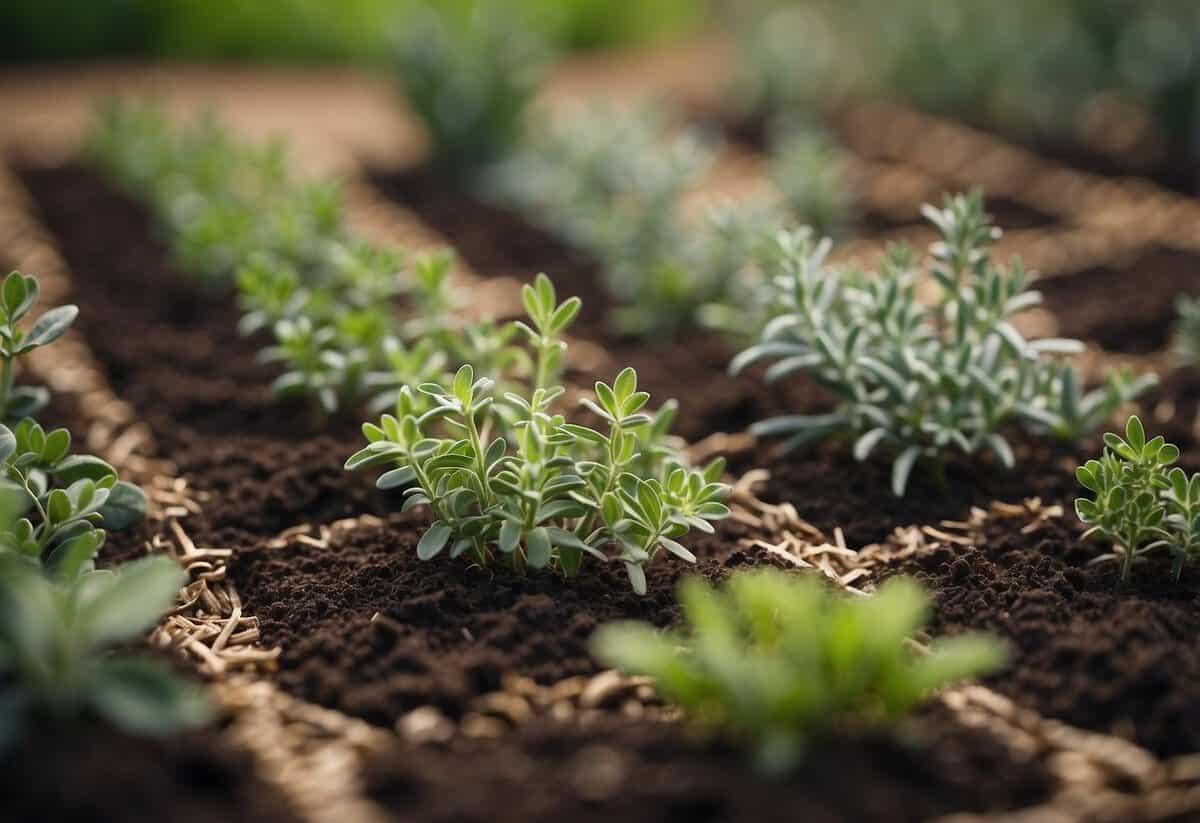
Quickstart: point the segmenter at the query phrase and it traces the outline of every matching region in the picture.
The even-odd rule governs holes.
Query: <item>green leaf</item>
[[[1136,415],[1131,415],[1127,423],[1126,430],[1126,440],[1135,452],[1141,453],[1146,443],[1144,428],[1140,420]]]
[[[52,473],[56,480],[65,485],[69,485],[81,479],[90,479],[94,481],[98,481],[110,476],[116,475],[116,470],[104,460],[91,455],[73,455],[65,458],[53,468]]]
[[[521,524],[511,520],[506,520],[501,526],[498,539],[498,544],[500,551],[506,554],[511,554],[516,550],[520,543],[522,533]]]
[[[66,305],[50,310],[39,318],[30,330],[21,347],[24,350],[46,345],[61,337],[67,330],[73,322],[78,314],[78,308],[73,305]]]
[[[198,687],[185,682],[166,667],[154,661],[126,658],[106,660],[97,668],[88,691],[88,699],[94,709],[115,726],[128,732],[145,735],[162,735],[205,724],[211,719],[212,711],[203,691]]]
[[[679,543],[671,539],[664,537],[659,537],[659,543],[671,553],[688,563],[695,563],[696,559],[695,555],[685,547]]]
[[[895,497],[903,497],[912,469],[921,452],[920,448],[916,446],[910,446],[899,455],[893,464],[892,473],[892,489]]]
[[[47,566],[58,581],[69,582],[74,580],[84,573],[92,570],[94,557],[105,541],[105,531],[92,528],[64,542],[52,550],[47,560]]]
[[[549,564],[551,556],[551,544],[548,532],[543,526],[530,530],[526,537],[526,560],[529,567],[533,569],[540,569],[545,567]]]
[[[451,527],[442,521],[436,521],[421,538],[417,547],[418,558],[422,560],[428,560],[434,557],[444,549],[451,536]]]
[[[411,466],[403,466],[383,473],[376,481],[376,487],[381,490],[386,490],[401,487],[409,486],[416,478],[416,470]]]
[[[123,530],[145,519],[148,503],[145,493],[136,485],[123,481],[118,481],[112,488],[105,503],[99,509],[104,525],[110,530]]]
[[[152,556],[126,563],[113,573],[87,575],[80,595],[79,624],[87,629],[87,645],[93,649],[133,639],[150,629],[174,603],[186,576],[174,561],[162,556]]]

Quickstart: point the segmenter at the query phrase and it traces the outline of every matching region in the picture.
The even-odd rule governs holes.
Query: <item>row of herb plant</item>
[[[50,397],[43,387],[15,383],[21,360],[34,350],[55,342],[69,327],[77,315],[76,306],[57,306],[28,324],[39,294],[38,279],[13,271],[0,285],[0,357],[3,363],[3,422],[0,426],[0,676],[0,748],[7,747],[44,720],[65,721],[93,714],[124,730],[137,733],[162,733],[203,722],[209,713],[201,692],[175,677],[166,665],[114,651],[145,633],[175,601],[185,575],[175,562],[165,557],[150,557],[110,570],[96,570],[95,559],[107,536],[104,528],[126,529],[145,517],[146,499],[139,488],[119,479],[113,467],[96,456],[71,453],[71,434],[62,428],[47,431],[29,415],[45,406]]]
[[[606,424],[603,432],[568,421],[560,410],[563,334],[580,310],[577,297],[559,304],[549,279],[543,275],[523,292],[529,322],[461,324],[454,317],[447,253],[425,257],[405,272],[397,254],[347,239],[338,198],[328,185],[292,183],[278,143],[260,149],[239,144],[210,117],[176,132],[159,108],[110,106],[91,144],[93,157],[128,188],[151,203],[184,267],[220,277],[237,274],[247,333],[271,328],[277,341],[263,355],[286,365],[276,389],[313,392],[327,411],[356,407],[369,398],[375,411],[391,410],[379,424],[363,427],[371,445],[349,460],[347,468],[395,464],[378,482],[381,489],[409,488],[408,505],[427,504],[437,517],[417,550],[427,558],[447,547],[484,565],[496,549],[518,570],[552,565],[574,575],[586,553],[605,559],[613,548],[639,593],[646,589],[643,567],[662,547],[686,559],[695,559],[676,539],[694,527],[712,531],[708,520],[725,516],[720,462],[701,470],[686,467],[669,431],[674,403],[647,414],[648,393],[637,391],[634,370],[625,368],[611,385],[596,383],[596,401],[583,401]],[[194,242],[213,223],[238,225],[237,244]],[[404,315],[391,299],[402,293],[411,300],[411,314]]]

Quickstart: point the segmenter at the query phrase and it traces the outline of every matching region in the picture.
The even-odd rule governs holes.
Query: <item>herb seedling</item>
[[[998,640],[979,635],[964,635],[934,642],[927,655],[917,654],[908,641],[928,620],[929,597],[918,583],[902,578],[888,580],[872,598],[852,598],[830,591],[819,578],[758,569],[733,575],[720,590],[697,578],[686,580],[678,589],[686,627],[664,633],[646,623],[621,623],[601,627],[592,641],[597,659],[633,674],[653,676],[660,695],[681,707],[694,721],[753,748],[760,767],[775,774],[792,768],[812,744],[835,732],[896,721],[933,692],[949,683],[995,671],[1004,661],[1004,651]]]
[[[49,401],[49,392],[42,386],[15,386],[15,380],[19,359],[40,347],[52,343],[64,334],[77,317],[78,309],[73,305],[58,306],[44,313],[27,328],[22,328],[37,302],[40,290],[37,278],[14,271],[7,276],[0,287],[0,422],[13,423],[39,412]]]
[[[532,350],[532,384],[524,392],[508,391],[497,399],[495,378],[478,375],[470,363],[461,366],[449,384],[430,382],[397,389],[398,415],[384,415],[378,425],[363,424],[368,445],[347,460],[346,468],[389,467],[376,482],[380,489],[403,488],[406,508],[428,505],[436,520],[417,545],[418,556],[427,560],[447,550],[452,557],[466,555],[482,566],[502,557],[516,571],[554,567],[567,576],[578,573],[585,554],[604,561],[615,551],[636,591],[646,592],[645,566],[662,548],[690,562],[695,558],[677,541],[692,528],[713,531],[709,522],[729,515],[721,501],[729,489],[717,481],[724,465],[718,462],[698,471],[681,465],[666,435],[673,409],[653,415],[644,412],[650,396],[638,390],[635,371],[625,368],[611,384],[596,383],[596,397],[582,402],[604,425],[599,429],[571,423],[554,407],[565,391],[558,383],[565,344],[561,337],[580,309],[577,297],[559,303],[550,280],[543,275],[522,291],[529,322],[518,324]]]
[[[125,528],[145,517],[146,499],[140,488],[118,479],[116,471],[106,462],[94,456],[70,454],[71,438],[67,429],[46,430],[29,419],[24,419],[13,431],[0,424],[0,462],[6,483],[19,491],[17,498],[20,504],[14,514],[11,530],[0,536],[0,553],[7,550],[41,565],[57,580],[70,581],[92,570],[94,557],[105,541],[106,533],[99,525],[115,529]]]
[[[1194,366],[1200,363],[1200,297],[1180,296],[1176,302],[1177,317],[1172,348],[1180,364],[1184,366]]]
[[[948,198],[943,209],[924,208],[943,238],[932,245],[928,271],[917,269],[910,249],[891,248],[878,276],[826,267],[829,242],[815,243],[809,231],[781,232],[763,255],[763,268],[776,273],[773,289],[777,315],[766,325],[759,343],[737,356],[729,367],[735,373],[760,360],[775,360],[764,375],[769,382],[803,371],[837,395],[840,404],[833,412],[816,416],[792,415],[762,421],[751,428],[758,436],[788,435],[785,448],[793,448],[817,439],[845,433],[854,437],[853,455],[863,461],[882,447],[893,454],[892,489],[900,497],[918,460],[930,460],[940,480],[947,454],[989,451],[1006,467],[1014,465],[1013,451],[1000,429],[1009,422],[1021,422],[1031,430],[1075,438],[1103,421],[1117,407],[1145,389],[1151,380],[1112,375],[1104,387],[1081,395],[1077,375],[1048,356],[1077,353],[1080,343],[1057,339],[1027,341],[1011,323],[1012,318],[1041,301],[1018,262],[1005,270],[992,263],[989,245],[999,234],[984,214],[981,194]],[[941,292],[936,306],[926,306],[917,300],[918,276],[931,277]]]
[[[164,665],[124,653],[112,654],[149,630],[174,603],[185,575],[169,558],[152,557],[134,561],[112,571],[91,571],[68,580],[54,581],[10,553],[0,552],[0,750],[36,728],[39,721],[72,719],[92,714],[129,733],[156,735],[206,723],[211,711],[200,689],[180,680]]]
[[[1170,466],[1179,458],[1179,449],[1159,435],[1147,441],[1141,420],[1132,415],[1127,422],[1124,439],[1115,433],[1104,434],[1106,448],[1099,460],[1090,460],[1076,471],[1077,480],[1095,497],[1077,499],[1075,505],[1077,517],[1090,527],[1084,536],[1102,535],[1119,548],[1122,561],[1120,579],[1122,583],[1128,581],[1134,559],[1158,548],[1167,548],[1172,558],[1172,574],[1177,581],[1186,562],[1200,560],[1200,473],[1188,477],[1182,468]]]

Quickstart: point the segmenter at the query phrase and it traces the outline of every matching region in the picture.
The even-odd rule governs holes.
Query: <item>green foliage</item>
[[[1014,465],[1013,451],[1001,430],[1008,423],[1020,423],[1033,432],[1075,438],[1103,422],[1122,404],[1146,388],[1152,379],[1113,375],[1104,387],[1082,395],[1076,373],[1047,356],[1079,351],[1078,342],[1054,339],[1027,341],[1009,321],[1041,300],[1018,261],[1005,270],[991,262],[990,243],[999,233],[986,218],[980,193],[947,199],[944,209],[924,208],[943,238],[930,247],[931,264],[921,272],[908,248],[891,248],[878,276],[826,267],[829,242],[815,243],[809,231],[781,232],[764,255],[764,267],[777,275],[773,289],[777,315],[766,325],[759,343],[740,354],[730,365],[734,373],[757,361],[774,360],[764,376],[770,382],[803,371],[839,398],[835,411],[815,416],[789,415],[756,423],[752,430],[762,436],[787,435],[786,449],[836,434],[853,435],[855,459],[864,460],[881,447],[893,453],[892,487],[898,497],[904,493],[912,469],[920,458],[931,460],[939,470],[948,453],[990,451],[1006,468]],[[918,277],[931,277],[941,293],[937,305],[927,306],[917,300]]]
[[[54,308],[42,314],[29,328],[23,328],[39,297],[39,284],[36,277],[12,271],[0,285],[0,422],[13,423],[37,413],[49,402],[49,392],[42,386],[15,386],[15,378],[19,359],[40,347],[52,343],[65,333],[79,313],[75,305],[67,305]]]
[[[783,128],[772,140],[770,174],[797,222],[811,227],[819,237],[845,238],[853,229],[856,205],[850,177],[849,157],[829,136],[820,130],[792,125]]]
[[[670,121],[664,110],[646,105],[624,112],[598,106],[547,119],[530,129],[525,141],[514,154],[491,171],[485,185],[490,194],[515,207],[571,244],[595,256],[605,268],[606,286],[624,309],[619,317],[623,330],[641,333],[669,332],[686,321],[699,305],[711,299],[712,278],[706,270],[693,268],[682,250],[686,237],[681,218],[680,200],[708,168],[714,152],[702,134],[693,128],[669,138]]]
[[[1003,665],[1004,651],[999,642],[986,636],[964,635],[935,642],[927,654],[915,653],[908,639],[923,628],[929,615],[929,597],[917,582],[902,578],[888,580],[872,598],[852,598],[830,591],[819,578],[763,569],[733,575],[719,591],[700,579],[685,580],[678,591],[687,626],[680,630],[662,632],[643,622],[602,626],[593,639],[594,654],[602,661],[633,674],[653,676],[660,694],[683,709],[694,720],[752,748],[761,767],[775,774],[794,767],[810,745],[838,731],[891,722],[901,718],[933,691],[955,681],[988,673]]]
[[[88,143],[91,160],[131,192],[151,205],[181,266],[219,288],[233,281],[244,313],[240,327],[243,334],[269,333],[275,340],[261,352],[263,359],[281,366],[275,389],[280,394],[312,397],[326,414],[362,405],[385,393],[394,398],[394,381],[386,376],[392,368],[410,369],[413,364],[395,353],[428,338],[424,352],[433,360],[462,360],[450,318],[457,301],[451,282],[452,256],[444,251],[408,258],[403,254],[350,237],[344,227],[344,206],[338,186],[328,181],[294,182],[283,144],[250,145],[240,142],[210,114],[183,126],[172,126],[158,104],[111,101],[100,113]],[[396,303],[403,300],[410,311],[400,312]]]
[[[456,23],[431,11],[408,19],[396,41],[395,56],[399,77],[407,102],[424,124],[430,138],[433,163],[445,174],[470,181],[487,165],[505,156],[521,138],[527,106],[536,92],[548,60],[548,45],[514,12],[497,4],[481,4],[472,15]]]
[[[1200,297],[1194,298],[1182,294],[1176,301],[1177,316],[1172,347],[1174,353],[1181,365],[1190,367],[1200,365]]]
[[[603,423],[598,429],[570,422],[555,408],[565,391],[558,383],[565,346],[561,336],[581,309],[577,297],[559,303],[550,280],[542,274],[522,291],[529,321],[513,324],[526,336],[534,364],[531,384],[498,394],[494,377],[479,376],[468,362],[449,381],[399,386],[397,415],[385,414],[378,425],[363,424],[368,445],[346,460],[346,470],[388,467],[376,482],[380,489],[405,489],[405,508],[428,505],[436,520],[417,545],[418,556],[427,560],[445,551],[485,566],[499,556],[517,571],[554,567],[567,576],[578,573],[585,553],[605,562],[613,549],[639,594],[647,591],[643,567],[662,549],[691,562],[696,558],[677,541],[693,528],[711,532],[710,521],[729,515],[721,501],[729,489],[718,482],[724,463],[716,462],[702,470],[684,467],[666,433],[675,410],[669,404],[653,416],[645,411],[650,395],[637,389],[637,373],[626,367],[611,384],[596,382],[594,399],[582,400],[584,407]]]
[[[1173,575],[1178,581],[1185,563],[1200,560],[1200,473],[1189,478],[1182,468],[1170,466],[1179,458],[1179,449],[1159,436],[1147,440],[1140,418],[1132,415],[1126,424],[1125,439],[1114,433],[1105,433],[1106,446],[1100,460],[1090,460],[1076,470],[1077,480],[1095,497],[1076,499],[1076,516],[1091,527],[1084,536],[1100,535],[1122,548],[1121,582],[1127,581],[1135,558],[1157,548],[1167,548],[1173,560]]]
[[[179,680],[165,665],[122,653],[113,654],[148,631],[173,604],[185,576],[172,560],[162,557],[143,558],[111,571],[89,571],[69,579],[53,580],[9,551],[0,550],[0,750],[36,727],[37,721],[71,719],[85,714],[97,716],[125,731],[140,734],[162,734],[206,722],[210,710],[200,690]]]
[[[43,566],[57,580],[70,581],[94,569],[93,559],[107,537],[100,524],[119,530],[133,525],[145,516],[146,497],[138,487],[118,479],[116,470],[96,456],[70,454],[71,436],[65,428],[47,431],[30,419],[23,420],[12,430],[0,424],[0,465],[4,473],[4,489],[10,494],[15,490],[19,504],[9,530],[0,535],[0,554],[9,551]]]

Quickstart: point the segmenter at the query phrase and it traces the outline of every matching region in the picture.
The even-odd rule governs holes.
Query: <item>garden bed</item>
[[[567,382],[584,387],[630,363],[656,400],[679,399],[678,434],[727,454],[734,476],[765,469],[754,498],[710,537],[689,540],[698,565],[659,558],[646,597],[634,596],[619,568],[592,568],[577,580],[473,567],[444,558],[420,563],[413,549],[430,522],[424,511],[398,514],[397,497],[377,491],[367,473],[346,473],[342,463],[362,442],[352,415],[320,423],[307,406],[271,397],[274,369],[256,360],[260,342],[237,334],[238,307],[229,291],[209,290],[172,264],[146,210],[82,165],[23,167],[19,175],[72,273],[71,298],[82,307],[78,328],[114,389],[149,427],[158,457],[166,457],[202,503],[187,519],[187,536],[198,545],[232,547],[227,576],[278,658],[255,673],[291,696],[408,736],[417,718],[436,718],[440,731],[431,745],[402,740],[372,753],[364,775],[366,799],[399,820],[745,820],[806,819],[923,820],[950,813],[1015,810],[1045,804],[1069,781],[1051,745],[1022,746],[942,701],[931,703],[891,736],[852,733],[819,751],[788,781],[766,781],[731,750],[691,737],[642,682],[601,694],[604,674],[587,649],[592,630],[604,622],[633,618],[668,627],[680,619],[673,588],[688,573],[719,581],[736,568],[802,565],[794,543],[862,551],[865,587],[895,573],[917,574],[933,590],[935,635],[987,628],[1011,642],[1012,666],[985,683],[1024,711],[1136,743],[1162,759],[1200,751],[1195,635],[1200,619],[1196,570],[1171,587],[1154,563],[1138,568],[1128,589],[1115,586],[1115,564],[1090,563],[1103,549],[1082,542],[1071,509],[1077,464],[1100,449],[1098,437],[1069,448],[1016,440],[1019,470],[1009,473],[986,461],[950,464],[946,486],[915,473],[907,498],[892,497],[885,464],[854,462],[845,443],[783,457],[775,444],[732,436],[769,415],[827,410],[830,396],[802,378],[767,387],[757,374],[728,376],[733,346],[714,332],[689,329],[672,340],[649,343],[613,334],[599,265],[514,213],[449,188],[427,171],[374,171],[370,181],[446,239],[476,274],[486,277],[552,275],[561,296],[583,296],[585,309],[571,334],[601,355],[571,365]],[[176,797],[175,819],[289,819],[246,757],[230,755],[220,731],[163,745],[136,743],[96,729],[74,744],[40,741],[20,755],[34,775],[14,771],[12,795],[39,802],[48,757],[81,775],[83,795],[120,803],[123,794],[145,792],[144,819],[166,816],[157,804]],[[1047,278],[1043,291],[1062,331],[1109,351],[1141,354],[1161,363],[1171,294],[1194,289],[1188,253],[1151,248],[1104,268]],[[109,539],[101,564],[138,556],[166,532],[159,521]],[[991,202],[1002,226],[1046,227],[1058,219],[1024,202],[1003,197]],[[1200,395],[1192,378],[1175,375],[1152,400],[1185,414]],[[50,421],[84,431],[89,415],[64,399],[51,408]],[[1192,428],[1172,422],[1168,430],[1184,450],[1182,465],[1200,467]],[[866,216],[872,233],[913,225],[881,213]],[[1097,785],[1133,796],[1149,789],[1106,777]],[[133,764],[102,785],[108,756]],[[90,807],[62,809],[62,819],[103,814]]]

